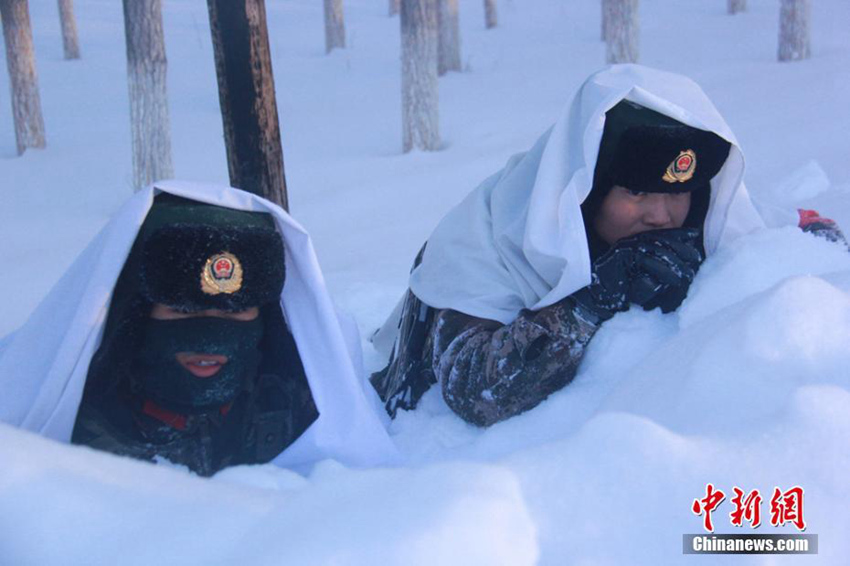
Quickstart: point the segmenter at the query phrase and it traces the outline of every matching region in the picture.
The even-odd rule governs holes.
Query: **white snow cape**
[[[64,442],[70,441],[91,358],[99,346],[109,308],[111,293],[156,193],[163,191],[201,202],[239,210],[271,213],[285,244],[286,279],[280,304],[296,343],[319,414],[318,418],[298,439],[272,462],[281,466],[300,466],[331,457],[347,465],[364,466],[393,462],[397,453],[376,412],[376,404],[363,389],[360,345],[356,330],[346,333],[330,299],[308,233],[281,208],[260,197],[230,187],[172,182],[157,183],[132,197],[93,240],[46,297],[23,327],[5,339],[0,350],[0,421]]]
[[[709,255],[723,243],[763,225],[743,184],[744,158],[733,133],[700,87],[687,77],[635,65],[612,65],[588,78],[560,119],[540,138],[529,152],[512,157],[503,169],[487,179],[441,221],[429,239],[422,262],[410,276],[410,289],[425,303],[436,308],[449,308],[478,317],[510,323],[523,308],[535,310],[553,304],[591,282],[591,264],[580,206],[591,191],[596,160],[608,110],[624,99],[629,100],[699,129],[711,131],[733,144],[727,161],[711,183],[711,199],[704,227],[704,243]]]

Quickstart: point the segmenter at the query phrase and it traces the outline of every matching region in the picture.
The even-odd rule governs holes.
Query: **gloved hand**
[[[644,232],[619,240],[611,249],[596,260],[592,267],[592,283],[569,297],[601,322],[609,319],[617,312],[626,310],[630,303],[636,303],[648,310],[660,306],[665,313],[676,309],[686,295],[691,282],[704,258],[698,244],[700,231],[692,228],[678,228]]]
[[[700,230],[691,228],[678,228],[643,232],[632,237],[636,242],[637,251],[628,294],[629,302],[641,305],[648,311],[658,307],[665,313],[675,311],[686,296],[690,285],[704,259],[699,243]]]

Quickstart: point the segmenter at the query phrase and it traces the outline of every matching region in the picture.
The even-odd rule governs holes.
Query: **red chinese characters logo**
[[[730,514],[731,524],[735,526],[742,526],[745,519],[749,523],[752,528],[757,528],[761,523],[760,510],[762,498],[757,488],[744,496],[744,491],[737,487],[733,487],[735,495],[731,501],[735,508]]]
[[[775,487],[773,495],[770,502],[771,510],[771,525],[776,526],[781,526],[788,522],[794,524],[798,530],[803,531],[806,527],[803,515],[803,504],[804,492],[802,487],[795,486],[784,492],[782,492],[779,487]]]
[[[798,530],[803,531],[806,527],[803,511],[804,490],[797,485],[783,492],[779,487],[775,487],[770,503],[770,524],[775,527],[780,527],[788,523],[793,524]],[[762,497],[758,489],[747,492],[736,485],[733,489],[734,495],[730,501],[734,508],[729,514],[731,525],[741,527],[746,522],[755,530],[761,523],[761,509]],[[708,532],[715,532],[711,514],[719,507],[726,497],[723,491],[715,488],[710,482],[706,487],[705,497],[693,501],[691,511],[698,516],[703,516],[703,527]]]
[[[706,496],[701,499],[696,499],[693,501],[692,508],[693,513],[699,516],[704,514],[704,529],[709,532],[714,532],[711,516],[711,514],[716,508],[725,498],[725,494],[719,490],[715,490],[713,484],[709,483],[706,487]]]

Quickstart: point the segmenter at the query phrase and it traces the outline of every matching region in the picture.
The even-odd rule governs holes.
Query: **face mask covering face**
[[[259,347],[263,332],[262,317],[249,321],[238,321],[215,317],[195,317],[175,320],[146,320],[144,341],[134,360],[136,382],[150,399],[166,408],[180,412],[195,413],[220,407],[234,400],[241,391],[245,383],[256,375],[261,356]],[[213,362],[196,356],[204,354],[217,360]],[[195,373],[186,368],[185,363],[194,363]],[[227,357],[222,365],[220,356]],[[210,369],[219,366],[215,373]],[[180,353],[183,363],[177,359]]]

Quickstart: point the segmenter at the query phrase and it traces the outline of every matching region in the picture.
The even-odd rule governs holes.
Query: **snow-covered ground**
[[[256,563],[261,564],[664,564],[697,562],[745,564],[847,564],[850,487],[850,253],[791,228],[777,227],[742,239],[707,260],[682,307],[675,314],[633,311],[614,317],[595,338],[575,382],[532,411],[484,431],[468,426],[452,414],[432,390],[417,411],[401,415],[391,427],[406,462],[397,469],[353,470],[322,462],[307,478],[268,466],[228,470],[211,480],[47,441],[0,425],[0,564]],[[527,149],[560,112],[585,77],[604,63],[598,0],[500,0],[500,28],[486,31],[481,0],[460,0],[464,71],[440,79],[443,152],[401,155],[398,19],[387,18],[387,0],[345,0],[349,48],[324,56],[321,3],[313,0],[266,0],[292,214],[311,232],[332,294],[358,321],[364,334],[381,323],[402,293],[411,260],[440,217],[513,153]],[[738,136],[747,157],[747,185],[774,227],[800,206],[815,207],[850,230],[850,109],[845,96],[850,90],[850,3],[840,0],[813,1],[813,59],[793,64],[777,64],[778,1],[749,0],[747,13],[728,17],[723,0],[647,0],[641,4],[641,63],[689,75],[702,85]],[[110,215],[131,193],[130,140],[121,3],[109,0],[75,1],[83,60],[64,62],[56,3],[30,1],[48,146],[15,158],[9,99],[0,100],[0,250],[5,268],[0,336],[18,327]],[[205,1],[166,0],[165,17],[174,164],[180,178],[227,182],[227,172]],[[806,532],[820,535],[819,556],[715,556],[708,560],[682,555],[682,533],[700,533],[703,521],[690,510],[710,482],[728,494],[713,518],[717,532],[798,532],[769,525],[772,488],[804,487]],[[755,530],[730,526],[732,487],[762,492],[762,526]],[[364,342],[367,367],[375,370],[383,360]],[[8,77],[0,72],[0,93],[8,92]]]

